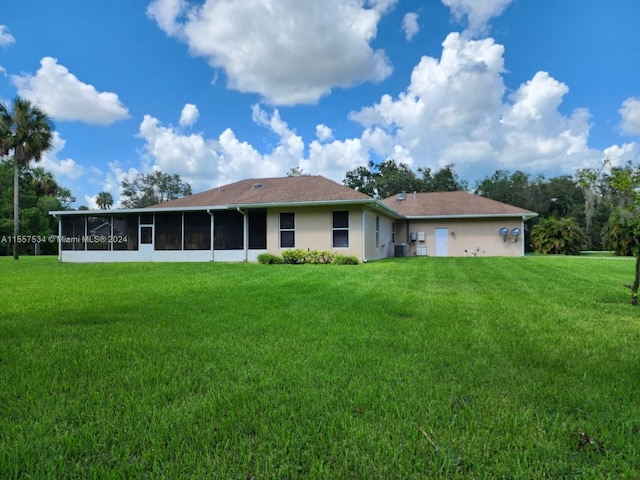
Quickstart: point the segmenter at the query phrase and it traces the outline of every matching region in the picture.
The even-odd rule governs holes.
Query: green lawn
[[[640,310],[629,305],[630,292],[622,286],[634,279],[633,259],[539,256],[522,258],[404,258],[353,266],[226,264],[62,264],[51,258],[0,259],[0,479],[119,478],[285,479],[294,478],[362,479],[455,478],[640,478]]]

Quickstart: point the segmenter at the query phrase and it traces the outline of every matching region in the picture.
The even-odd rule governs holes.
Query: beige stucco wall
[[[488,218],[486,219],[454,219],[432,220],[417,220],[399,221],[396,226],[396,243],[406,243],[408,247],[407,255],[412,256],[416,254],[417,246],[427,246],[427,255],[432,256],[436,255],[435,234],[435,229],[448,229],[448,249],[447,256],[520,256],[524,255],[523,221],[519,218]],[[505,241],[503,237],[499,235],[499,230],[503,227],[507,227],[510,231],[514,228],[521,228],[521,233],[517,239],[509,238]],[[425,241],[410,241],[408,236],[410,232],[425,232]]]
[[[365,260],[376,260],[393,256],[394,249],[392,241],[392,232],[394,220],[390,218],[378,211],[372,210],[365,210],[365,230],[366,234],[365,247]],[[379,240],[376,246],[376,218],[379,218]]]
[[[305,207],[283,208],[269,208],[267,215],[267,249],[271,254],[281,255],[284,249],[280,249],[279,230],[279,217],[281,212],[295,212],[295,248],[303,250],[325,250],[346,255],[353,255],[362,261],[362,207],[334,207]],[[332,214],[333,210],[349,210],[349,246],[345,248],[332,248]]]

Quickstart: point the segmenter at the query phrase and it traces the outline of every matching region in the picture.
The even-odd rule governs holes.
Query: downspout
[[[243,215],[243,239],[244,261],[248,263],[248,218],[246,213],[242,211],[240,207],[237,207],[237,211]]]
[[[521,256],[524,257],[525,255],[525,236],[524,221],[524,217],[522,217],[521,222],[521,237],[522,241],[521,246]]]
[[[213,213],[211,209],[207,209],[207,214],[208,212],[211,218],[210,231],[211,236],[210,239],[210,247],[211,257],[210,262],[216,261],[214,259],[214,217]]]

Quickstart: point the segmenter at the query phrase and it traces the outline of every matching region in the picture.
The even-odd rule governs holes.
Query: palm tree
[[[51,173],[42,167],[36,167],[31,170],[32,184],[39,196],[42,195],[44,196],[49,195],[55,196],[60,188]]]
[[[14,259],[18,260],[19,212],[19,168],[28,166],[30,160],[40,161],[42,154],[52,147],[53,131],[54,127],[47,115],[39,108],[28,101],[17,96],[10,107],[4,104],[0,104],[0,156],[13,155],[14,184],[14,246],[13,255]]]
[[[99,193],[96,197],[96,204],[97,202],[99,208],[104,210],[105,209],[110,209],[113,204],[113,198],[111,194],[108,192],[104,191]]]

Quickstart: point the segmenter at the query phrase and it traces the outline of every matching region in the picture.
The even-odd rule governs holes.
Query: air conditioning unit
[[[426,246],[416,247],[416,256],[427,256],[427,248]]]
[[[403,244],[396,244],[395,247],[395,251],[394,256],[397,257],[405,257],[406,255],[406,244],[402,243]]]

